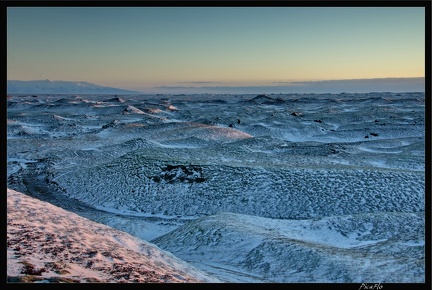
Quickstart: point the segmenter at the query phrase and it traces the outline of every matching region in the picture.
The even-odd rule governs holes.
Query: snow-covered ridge
[[[7,254],[8,258],[7,269],[8,281],[39,282],[136,282],[164,283],[168,282],[179,283],[219,282],[219,280],[210,276],[150,243],[104,225],[93,222],[73,213],[13,190],[7,189]]]

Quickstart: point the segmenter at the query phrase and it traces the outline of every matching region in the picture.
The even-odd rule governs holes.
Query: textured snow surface
[[[424,282],[425,142],[425,97],[423,93],[383,93],[345,94],[218,95],[104,95],[11,95],[7,103],[7,165],[8,187],[52,204],[96,222],[102,223],[153,243],[224,281],[235,282]]]
[[[230,268],[243,273],[243,277],[236,277],[238,282],[258,280],[276,282],[370,282],[378,281],[385,282],[424,282],[425,251],[424,244],[424,214],[379,213],[342,216],[335,216],[312,220],[282,220],[228,213],[222,213],[217,215],[201,218],[189,223],[174,231],[152,241],[165,249],[223,279],[226,273],[221,274],[219,269],[224,268],[228,273]]]
[[[109,282],[144,282],[159,283],[172,282],[177,283],[218,282],[218,280],[198,270],[172,255],[145,241],[107,226],[90,221],[75,214],[28,196],[16,191],[7,189],[7,275],[11,278],[30,279],[29,275],[34,275],[35,281]]]

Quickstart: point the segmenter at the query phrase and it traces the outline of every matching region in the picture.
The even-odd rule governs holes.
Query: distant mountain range
[[[300,93],[359,93],[382,92],[425,92],[425,77],[414,77],[412,78],[385,78],[363,79],[330,80],[314,81],[292,82],[275,82],[271,85],[243,86],[163,86],[154,88],[159,93],[172,94],[189,94],[193,93],[198,94],[202,93],[225,94],[264,94],[268,93],[277,94]]]
[[[87,82],[60,81],[42,80],[25,81],[15,80],[7,80],[7,93],[10,94],[130,94],[139,93],[139,92],[110,87],[102,86]]]
[[[390,78],[331,80],[300,82],[275,82],[270,85],[244,86],[227,86],[223,85],[213,86],[162,86],[150,88],[151,87],[144,88],[148,93],[179,94],[201,94],[205,93],[218,94],[257,94],[270,93],[274,94],[295,93],[359,93],[382,92],[424,92],[425,88],[425,77],[414,77],[412,78]],[[39,80],[29,81],[7,80],[7,93],[10,94],[142,94],[142,91],[134,91],[97,85],[92,83],[86,82]]]

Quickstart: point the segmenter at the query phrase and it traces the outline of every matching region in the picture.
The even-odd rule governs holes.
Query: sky
[[[179,7],[7,7],[7,80],[38,80],[42,79],[91,82],[100,85],[143,91],[151,87],[238,86],[275,86],[292,82],[303,82],[335,80],[387,78],[425,77],[425,8],[419,7]]]

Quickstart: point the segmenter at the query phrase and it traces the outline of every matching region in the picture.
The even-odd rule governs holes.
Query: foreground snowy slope
[[[164,282],[187,283],[204,282],[218,282],[217,279],[205,274],[167,252],[161,250],[154,245],[104,225],[92,222],[73,213],[65,211],[48,203],[40,201],[13,190],[7,189],[7,268],[8,282],[21,281],[25,282],[38,281],[89,282],[150,282],[157,283]]]

